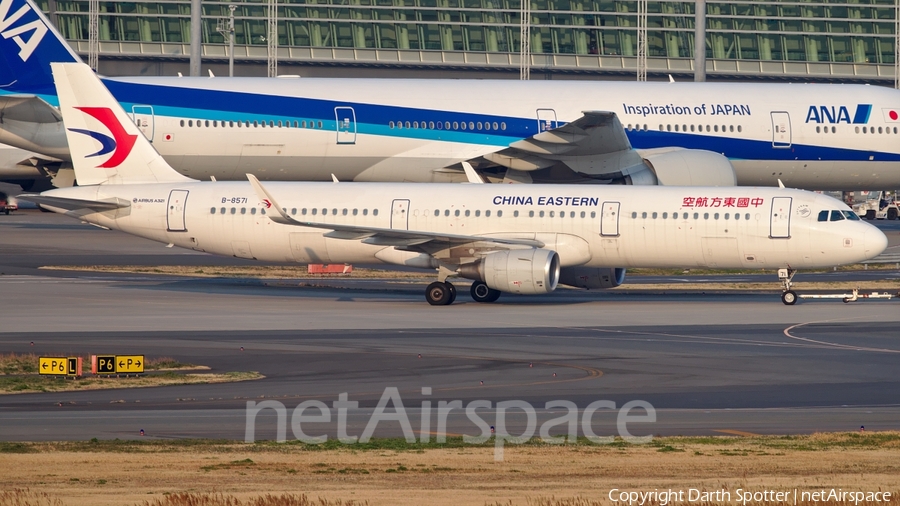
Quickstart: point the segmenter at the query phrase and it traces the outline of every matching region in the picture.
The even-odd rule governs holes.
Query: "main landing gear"
[[[471,286],[470,293],[474,301],[486,303],[495,302],[500,297],[501,293],[499,290],[491,289],[483,281],[475,281]]]
[[[779,279],[782,283],[783,288],[783,292],[781,297],[782,301],[785,305],[794,305],[797,301],[798,295],[791,289],[792,285],[792,280],[796,272],[795,270],[788,268],[778,269],[778,275]]]
[[[448,282],[437,281],[428,285],[425,294],[427,302],[432,305],[451,305],[455,300],[457,293],[455,286]]]

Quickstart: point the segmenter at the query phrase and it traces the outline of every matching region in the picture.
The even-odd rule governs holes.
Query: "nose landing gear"
[[[785,305],[792,305],[796,304],[798,298],[797,293],[791,290],[792,284],[792,280],[796,272],[795,270],[788,268],[783,268],[778,270],[778,275],[783,287],[783,292],[781,297],[782,301]]]

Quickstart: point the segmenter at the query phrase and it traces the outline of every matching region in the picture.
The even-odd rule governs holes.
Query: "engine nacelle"
[[[559,283],[569,286],[588,289],[603,289],[614,288],[624,283],[626,268],[602,268],[580,267],[568,267],[561,269]]]
[[[554,251],[545,249],[518,249],[491,253],[476,262],[460,266],[458,273],[463,277],[484,282],[488,287],[505,292],[527,294],[540,294],[549,293],[555,290],[559,281],[560,269],[560,262],[558,254]]]
[[[678,148],[666,150],[648,150],[641,153],[647,165],[651,167],[660,185],[673,186],[737,186],[734,168],[729,160],[724,156],[715,152],[703,150]]]

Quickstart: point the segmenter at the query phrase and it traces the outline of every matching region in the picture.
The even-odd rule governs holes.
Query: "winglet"
[[[334,183],[338,183],[340,182],[338,178],[332,173],[331,176]]]
[[[785,186],[781,180],[780,178],[776,181],[778,181],[778,184],[779,188],[784,189],[785,187]]]
[[[469,183],[476,184],[484,184],[484,180],[478,175],[473,167],[470,163],[464,161],[461,162],[463,167]]]
[[[268,209],[273,209],[278,213],[266,213],[271,221],[281,224],[297,224],[296,220],[290,217],[274,198],[261,184],[257,177],[248,173],[246,175],[251,185],[257,194],[261,202],[265,203]]]

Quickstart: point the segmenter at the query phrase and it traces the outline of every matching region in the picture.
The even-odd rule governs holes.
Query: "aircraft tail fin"
[[[83,63],[52,63],[51,65],[66,131],[67,140],[78,185],[148,183],[194,181],[173,170],[145,137],[91,69]]]
[[[78,62],[82,61],[45,16],[33,0],[0,0],[0,93],[33,94],[41,96],[55,105],[55,92],[50,66],[50,62]]]

